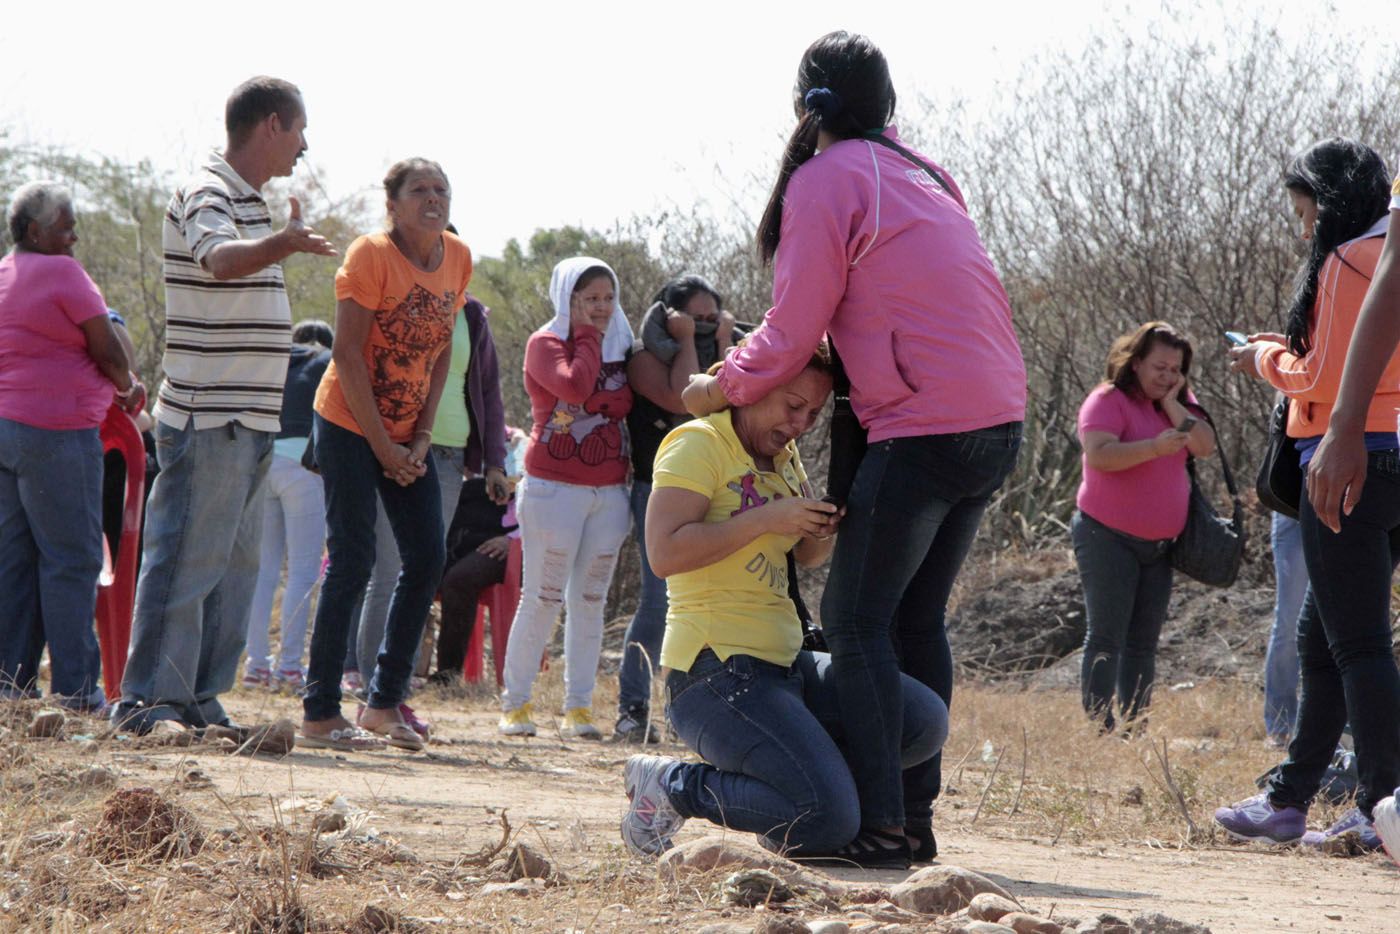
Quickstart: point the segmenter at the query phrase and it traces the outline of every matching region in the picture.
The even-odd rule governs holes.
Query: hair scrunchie
[[[807,111],[816,113],[825,121],[835,117],[841,110],[843,106],[839,96],[828,87],[811,88],[804,97],[804,106]]]

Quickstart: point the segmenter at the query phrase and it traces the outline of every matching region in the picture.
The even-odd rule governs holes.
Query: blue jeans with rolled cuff
[[[433,458],[426,459],[427,473],[405,487],[386,477],[366,438],[315,415],[316,456],[322,470],[326,498],[329,561],[314,622],[303,707],[307,721],[329,720],[340,713],[340,685],[352,612],[368,581],[375,562],[375,529],[377,502],[383,503],[403,564],[389,607],[386,630],[369,687],[368,706],[378,709],[394,708],[408,696],[413,665],[433,597],[441,580],[445,558],[445,534],[442,519],[442,501]]]
[[[676,763],[661,777],[670,801],[682,816],[703,818],[719,825],[760,835],[770,847],[805,855],[829,854],[853,839],[861,827],[860,803],[850,767],[851,746],[837,705],[836,677],[829,655],[803,651],[788,668],[738,653],[723,661],[706,648],[687,671],[670,671],[667,680],[668,718],[684,742],[704,759],[703,763]],[[947,708],[933,691],[904,674],[898,682],[903,718],[900,746],[901,764],[906,767],[925,762],[940,751],[948,731]]]
[[[903,709],[897,676],[901,670],[932,690],[949,706],[954,671],[945,624],[947,600],[973,541],[986,505],[1015,466],[1021,438],[1020,421],[967,432],[893,439],[870,444],[858,469],[837,539],[820,618],[831,649],[844,732],[849,739],[863,827],[928,826],[941,782],[941,755],[908,769],[902,767]]]

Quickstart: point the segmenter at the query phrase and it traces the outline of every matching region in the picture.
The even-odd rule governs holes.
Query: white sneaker
[[[561,735],[566,738],[575,738],[591,740],[601,740],[602,736],[600,729],[592,722],[591,711],[585,707],[578,707],[567,710],[560,726]]]
[[[1373,809],[1372,821],[1375,831],[1386,851],[1396,863],[1400,866],[1400,804],[1397,804],[1397,796],[1390,796],[1379,802]]]
[[[629,758],[624,767],[624,783],[629,805],[620,827],[621,836],[629,851],[638,856],[655,857],[672,847],[672,838],[685,822],[685,818],[677,812],[662,784],[662,777],[671,766],[679,764],[679,760],[671,757],[636,755]]]
[[[498,732],[504,735],[536,736],[537,732],[536,724],[532,720],[531,706],[528,702],[520,707],[509,711],[504,711],[498,723]]]

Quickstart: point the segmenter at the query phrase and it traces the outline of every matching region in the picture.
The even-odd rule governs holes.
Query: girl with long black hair
[[[1371,821],[1373,808],[1400,780],[1400,677],[1391,648],[1389,604],[1393,571],[1400,558],[1400,457],[1395,414],[1400,405],[1400,353],[1392,355],[1366,415],[1366,495],[1340,521],[1339,532],[1328,530],[1307,496],[1299,506],[1303,551],[1311,582],[1298,623],[1301,693],[1296,727],[1285,760],[1264,793],[1215,811],[1215,821],[1235,838],[1270,843],[1314,843],[1354,830],[1369,849],[1381,845]],[[1333,139],[1315,144],[1289,163],[1283,180],[1311,249],[1301,270],[1285,334],[1257,334],[1231,352],[1231,368],[1265,380],[1291,398],[1287,435],[1295,440],[1305,470],[1321,441],[1336,401],[1347,351],[1388,230],[1389,176],[1382,158],[1368,146],[1349,140]],[[1360,780],[1356,805],[1325,831],[1306,831],[1306,814],[1348,721],[1354,738]]]
[[[834,31],[813,43],[802,56],[793,97],[798,119],[758,233],[759,254],[774,265],[774,306],[744,346],[730,355],[716,377],[697,377],[682,396],[693,415],[752,403],[799,373],[826,331],[844,362],[851,406],[870,442],[855,474],[822,605],[822,621],[832,654],[840,708],[861,805],[860,833],[839,855],[864,865],[899,866],[935,855],[930,806],[940,784],[939,758],[901,771],[902,709],[899,670],[906,672],[949,701],[952,684],[951,655],[944,625],[947,600],[989,499],[1015,465],[1025,404],[1025,371],[1007,297],[955,183],[944,170],[904,147],[891,123],[896,98],[886,59],[867,37]]]

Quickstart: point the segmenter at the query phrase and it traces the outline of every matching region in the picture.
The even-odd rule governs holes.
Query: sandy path
[[[497,810],[506,807],[513,826],[531,825],[523,838],[543,844],[565,868],[626,860],[615,831],[622,808],[620,767],[628,751],[612,745],[561,741],[543,735],[530,740],[496,738],[493,712],[479,707],[439,718],[440,733],[454,739],[450,744],[432,744],[424,754],[383,753],[340,755],[322,751],[297,751],[284,760],[255,760],[194,753],[221,795],[259,819],[270,819],[268,795],[281,801],[293,795],[323,797],[338,792],[372,812],[371,827],[398,839],[425,858],[450,858],[499,837]],[[1090,846],[1024,839],[985,819],[975,828],[938,823],[940,861],[988,874],[1038,911],[1087,919],[1104,910],[1126,915],[1152,910],[1211,927],[1214,932],[1359,932],[1400,930],[1400,870],[1382,855],[1350,859],[1232,847],[1190,849],[1158,848],[1139,841],[1107,841]],[[141,780],[144,771],[154,785],[175,774],[187,751],[171,749],[119,756],[128,780]],[[711,832],[715,829],[694,820],[681,832],[680,841]],[[866,874],[896,882],[902,873]],[[234,699],[234,715],[253,716]],[[835,872],[845,878],[860,878],[860,872]]]

